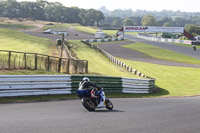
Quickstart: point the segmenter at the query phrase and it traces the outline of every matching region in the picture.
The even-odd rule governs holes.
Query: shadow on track
[[[103,113],[107,113],[112,112],[113,114],[113,112],[117,113],[121,113],[125,111],[123,111],[114,109],[115,110],[104,110],[98,109],[92,112],[96,112],[100,113],[98,112]]]

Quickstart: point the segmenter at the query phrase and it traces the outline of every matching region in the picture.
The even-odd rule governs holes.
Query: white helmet
[[[85,77],[81,80],[86,81],[90,81],[89,78]]]

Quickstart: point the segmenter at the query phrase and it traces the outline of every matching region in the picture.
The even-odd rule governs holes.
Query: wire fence
[[[25,53],[21,52],[11,51],[0,50],[0,70],[4,70],[6,69],[10,70],[17,69],[21,69],[40,70],[44,70],[54,72],[58,72],[75,74],[88,73],[88,61],[86,60],[79,60],[62,58],[51,56],[41,54],[33,53]]]

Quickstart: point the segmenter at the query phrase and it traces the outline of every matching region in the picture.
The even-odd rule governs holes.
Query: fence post
[[[76,63],[75,68],[75,72],[77,75],[78,71],[78,60],[75,60]]]
[[[68,59],[67,68],[67,74],[69,74],[70,64],[70,59]]]
[[[88,61],[86,61],[86,67],[85,65],[86,69],[85,67],[86,71],[86,75],[88,72]]]
[[[26,53],[24,53],[24,67],[26,70],[27,66],[26,57]]]
[[[8,69],[11,69],[11,51],[9,51],[9,53],[8,57],[9,55],[8,60]]]
[[[62,58],[59,58],[58,71],[59,73],[61,70],[61,66]]]
[[[37,70],[37,52],[35,55],[35,70]]]
[[[81,63],[81,67],[79,68],[81,68],[81,72],[84,73],[84,61],[82,59]]]
[[[47,61],[48,67],[47,65],[47,70],[50,71],[50,57],[48,55],[47,60]]]

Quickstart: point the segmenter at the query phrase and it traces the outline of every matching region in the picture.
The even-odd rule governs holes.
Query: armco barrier
[[[79,83],[82,79],[82,78],[86,76],[81,75],[28,75],[0,75],[0,97],[20,96],[39,95],[63,94],[70,94],[75,93],[78,87]],[[138,79],[126,78],[118,77],[98,76],[87,76],[88,78],[89,77],[92,82],[104,88],[105,92],[120,93],[149,93],[155,91],[155,80],[153,79]]]
[[[71,80],[70,76],[62,75],[0,75],[0,97],[18,96],[37,95],[60,94],[71,94]]]
[[[126,40],[123,38],[110,38],[106,39],[86,39],[81,41],[88,42],[106,42],[117,41]]]
[[[150,79],[154,79],[153,78],[146,75],[145,75],[137,70],[132,68],[132,67],[129,66],[117,59],[113,56],[101,48],[97,46],[93,45],[88,42],[82,41],[83,43],[87,44],[90,48],[94,48],[96,50],[100,52],[105,56],[113,63],[116,65],[117,65],[126,69],[127,71],[139,76],[142,77]]]
[[[157,38],[153,37],[143,36],[138,34],[137,37],[148,40],[162,42],[178,43],[192,45],[192,41],[188,40],[181,40],[175,39],[161,38]]]

